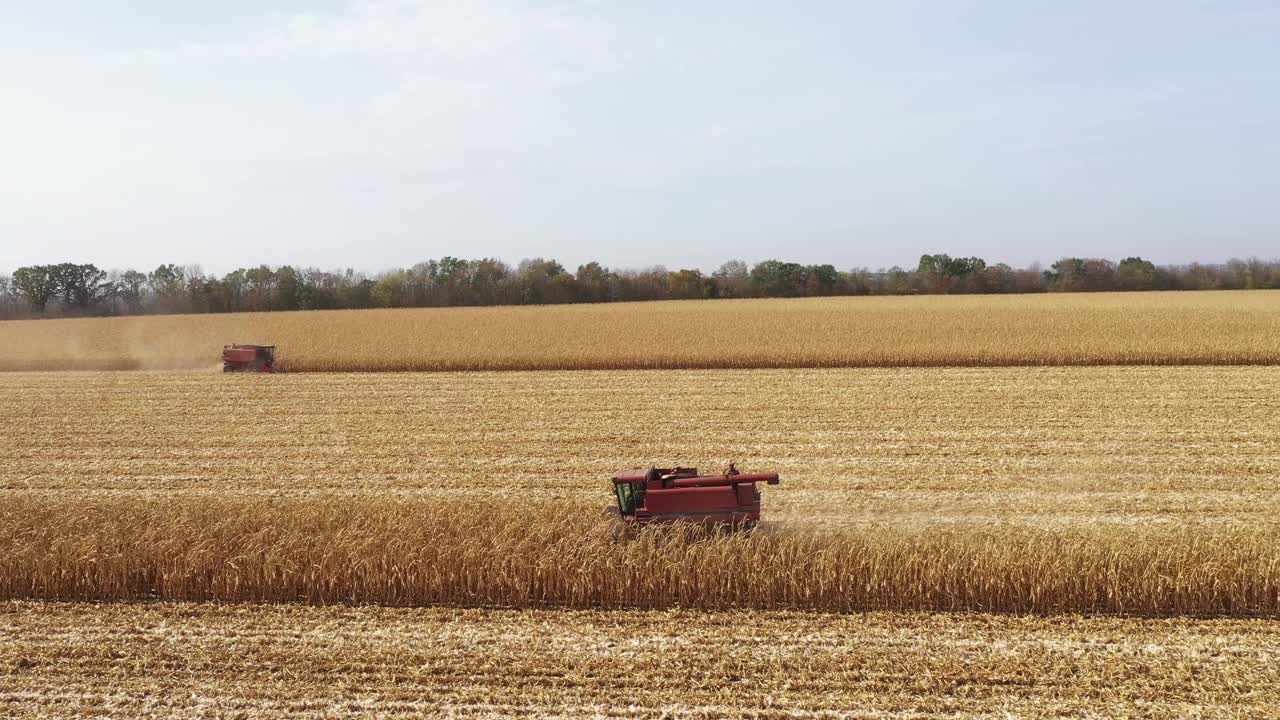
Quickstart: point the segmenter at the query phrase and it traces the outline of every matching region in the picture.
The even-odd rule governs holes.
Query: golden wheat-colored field
[[[0,323],[0,369],[189,368],[195,372],[0,372],[0,717],[339,717],[691,717],[706,718],[1279,717],[1280,478],[1280,367],[1278,292],[1001,298],[896,298],[405,311]],[[764,489],[764,525],[746,536],[655,531],[620,540],[602,512],[612,471],[658,462],[717,467],[733,459],[745,470],[779,470],[784,483]],[[548,369],[534,372],[306,373],[262,376],[213,373],[222,342],[276,342],[291,370]],[[1124,367],[1183,363],[1234,367]],[[1015,364],[1106,367],[975,367]],[[777,365],[792,369],[709,369]]]
[[[0,597],[108,600],[146,599],[425,605],[614,608],[795,608],[824,611],[913,610],[1170,615],[1280,616],[1280,532],[1273,528],[1086,528],[1067,531],[1020,527],[818,529],[800,526],[711,536],[685,528],[648,529],[625,541],[611,537],[608,518],[597,519],[543,500],[438,504],[400,500],[352,502],[344,499],[274,501],[77,498],[66,501],[15,499],[0,510]]]
[[[537,718],[541,717],[826,719],[830,718],[1275,718],[1280,707],[1280,625],[1265,621],[902,614],[817,615],[797,613],[454,610],[241,605],[0,603],[0,645],[0,716],[9,717],[367,717]]]
[[[13,373],[0,376],[0,588],[5,597],[134,599],[141,598],[595,606],[957,610],[1275,615],[1280,611],[1280,526],[1274,480],[1280,467],[1280,419],[1273,409],[1280,372],[1268,367],[1204,368],[1112,367],[401,374],[213,375],[198,373]],[[651,533],[634,542],[614,542],[598,512],[610,498],[606,477],[616,469],[658,462],[717,464],[733,458],[745,469],[778,469],[785,481],[765,490],[766,529],[753,535],[709,539]]]
[[[698,301],[566,306],[312,312],[0,322],[0,370],[217,369],[222,345],[231,342],[277,344],[282,366],[294,371],[349,371],[950,366],[1179,364],[1216,365],[1280,363],[1280,291],[1205,292],[990,296],[875,297],[780,300]]]

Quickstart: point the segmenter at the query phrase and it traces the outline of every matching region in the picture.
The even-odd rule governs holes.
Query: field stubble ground
[[[1277,718],[1280,712],[1280,626],[1268,621],[1053,617],[880,613],[849,615],[767,612],[483,610],[187,604],[73,604],[0,602],[0,717],[173,717],[294,717],[675,718],[799,720],[844,718],[955,719],[1008,717]]]

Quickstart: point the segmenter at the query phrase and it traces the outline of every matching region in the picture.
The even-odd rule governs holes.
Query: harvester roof
[[[622,482],[641,482],[646,480],[649,470],[647,469],[636,469],[632,470],[628,470],[617,473],[612,478],[615,483]]]

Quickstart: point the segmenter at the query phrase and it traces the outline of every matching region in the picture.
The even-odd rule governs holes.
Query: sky
[[[569,2],[381,0],[0,1],[0,269],[62,261],[147,269],[172,261],[218,272],[264,263],[382,271],[441,256],[558,259],[571,269],[593,259],[612,267],[714,268],[729,258],[831,263],[840,268],[913,266],[922,252],[974,255],[1019,266],[1066,256],[1143,257],[1166,264],[1280,253],[1280,2],[1141,0],[902,0],[871,2]]]

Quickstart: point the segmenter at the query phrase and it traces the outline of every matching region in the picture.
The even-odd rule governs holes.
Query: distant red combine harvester
[[[752,527],[759,522],[761,501],[756,484],[762,482],[772,486],[781,482],[777,473],[740,474],[732,463],[722,474],[700,476],[695,468],[655,468],[622,471],[612,478],[617,505],[608,507],[608,511],[627,523],[640,524],[687,522],[706,525],[727,526],[744,529]]]
[[[255,372],[268,373],[277,372],[274,366],[274,354],[275,346],[250,345],[246,344],[231,344],[224,346],[222,357],[224,372]]]

